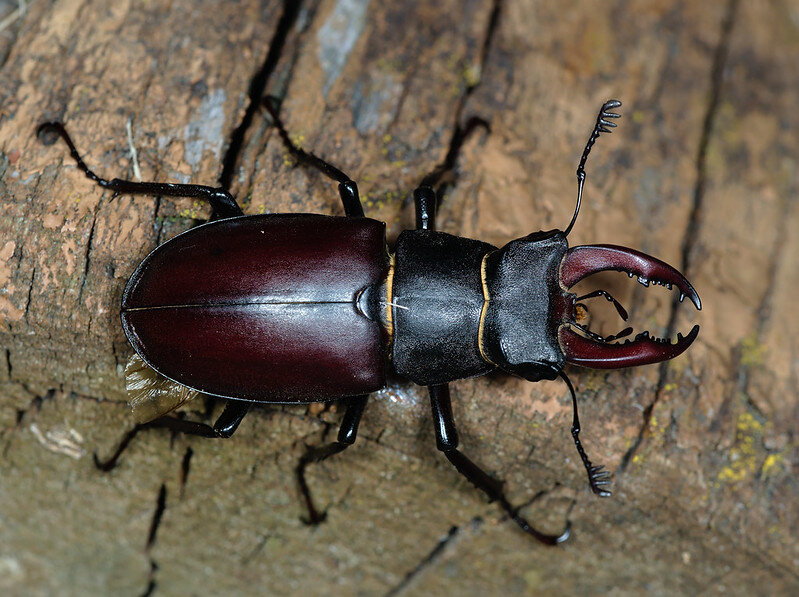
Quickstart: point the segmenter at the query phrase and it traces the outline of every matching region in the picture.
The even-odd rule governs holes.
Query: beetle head
[[[569,249],[565,235],[562,231],[536,232],[513,241],[486,257],[483,267],[485,305],[479,342],[484,357],[504,370],[533,381],[555,378],[566,363],[595,368],[618,368],[655,363],[673,358],[685,351],[697,336],[700,326],[695,326],[687,336],[677,335],[676,342],[656,338],[644,331],[632,340],[611,342],[615,337],[602,338],[577,324],[577,296],[568,289],[593,273],[609,270],[621,271],[637,277],[644,286],[652,283],[680,289],[680,298],[689,297],[697,309],[701,309],[700,299],[691,284],[674,268],[655,258],[632,249],[610,245],[579,246]]]

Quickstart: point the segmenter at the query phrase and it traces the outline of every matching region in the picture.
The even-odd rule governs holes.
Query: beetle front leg
[[[180,184],[149,182],[137,182],[117,178],[109,180],[100,177],[86,165],[65,128],[60,122],[46,122],[39,126],[37,132],[44,144],[49,145],[56,141],[50,135],[55,133],[63,139],[69,147],[71,155],[76,162],[78,167],[86,176],[100,187],[109,189],[115,194],[142,194],[160,196],[194,198],[208,201],[212,208],[211,220],[240,216],[244,213],[231,194],[225,188],[191,184]]]
[[[112,456],[105,460],[100,460],[96,453],[94,457],[95,465],[106,473],[116,467],[119,458],[136,435],[146,429],[164,428],[175,432],[209,438],[227,439],[233,435],[243,418],[248,413],[251,402],[236,400],[227,400],[223,411],[212,426],[202,423],[178,418],[171,416],[164,416],[148,422],[137,424],[123,439]]]
[[[518,510],[510,504],[502,489],[502,482],[490,476],[457,449],[459,441],[452,414],[450,394],[448,384],[428,386],[434,420],[437,446],[445,455],[460,473],[466,477],[474,486],[481,490],[489,497],[490,501],[497,501],[506,513],[525,531],[543,543],[549,545],[555,545],[568,539],[570,532],[570,523],[560,535],[552,535],[543,533],[535,529],[526,519],[519,515]]]
[[[308,511],[308,518],[303,520],[306,524],[315,525],[324,521],[326,517],[326,512],[319,512],[314,505],[305,476],[305,471],[308,465],[316,462],[320,462],[344,450],[355,442],[359,425],[368,399],[368,395],[361,395],[347,399],[348,404],[337,436],[337,440],[326,445],[314,447],[308,447],[297,466],[297,475],[299,487]]]

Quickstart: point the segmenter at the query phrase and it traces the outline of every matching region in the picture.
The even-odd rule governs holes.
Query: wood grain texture
[[[795,594],[799,588],[799,490],[793,471],[797,455],[799,328],[793,307],[799,283],[798,112],[799,5],[791,0],[768,2],[641,0],[626,2],[499,0],[376,3],[363,0],[263,2],[61,0],[29,3],[27,13],[0,32],[0,573],[0,587],[6,594],[210,594],[409,595],[578,593]],[[623,276],[603,275],[588,286],[606,288],[629,309],[634,326],[663,335],[701,323],[700,337],[687,353],[670,363],[621,372],[568,371],[577,386],[587,450],[615,473],[612,499],[591,496],[569,435],[570,403],[563,383],[529,383],[497,374],[453,384],[453,404],[465,453],[504,480],[512,501],[545,530],[556,532],[568,516],[574,540],[556,549],[534,544],[470,487],[436,451],[425,392],[399,379],[369,402],[356,446],[307,472],[314,501],[328,516],[320,527],[306,527],[294,471],[306,447],[330,440],[341,416],[333,410],[277,407],[253,411],[232,439],[218,442],[151,432],[136,436],[111,474],[96,470],[91,454],[109,455],[133,423],[124,402],[121,368],[130,353],[119,323],[119,301],[128,276],[151,249],[209,214],[193,202],[109,196],[78,173],[62,145],[42,146],[33,133],[42,119],[64,119],[90,166],[105,176],[134,176],[125,126],[129,120],[143,179],[210,184],[225,175],[246,212],[342,212],[334,183],[292,164],[264,114],[248,107],[252,93],[279,96],[287,128],[300,145],[330,159],[360,183],[367,215],[387,221],[390,239],[413,224],[412,187],[448,154],[457,125],[476,115],[490,123],[464,140],[438,216],[439,229],[499,245],[537,229],[564,228],[572,214],[577,160],[602,101],[617,96],[624,116],[614,135],[601,137],[590,159],[583,209],[569,243],[613,243],[634,247],[681,268],[703,297],[699,315],[662,288],[644,288]],[[620,329],[610,304],[590,303],[596,327],[605,335]],[[225,155],[241,141],[240,150],[225,170]],[[17,5],[0,1],[0,20]],[[219,409],[186,415],[211,420]]]

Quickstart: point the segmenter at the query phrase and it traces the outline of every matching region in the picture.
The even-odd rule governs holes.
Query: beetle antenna
[[[564,236],[568,235],[575,223],[580,210],[582,193],[586,175],[585,166],[587,158],[594,144],[602,132],[610,134],[617,124],[608,119],[616,119],[621,117],[621,114],[610,111],[621,106],[621,102],[615,99],[611,99],[604,103],[598,115],[595,126],[582,154],[576,173],[578,182],[578,189],[576,206],[572,219],[565,231]]]
[[[557,373],[566,383],[571,395],[573,406],[573,421],[571,429],[571,433],[576,447],[582,461],[587,472],[590,486],[593,492],[600,497],[607,497],[611,496],[611,492],[602,487],[610,485],[610,473],[604,469],[603,465],[594,466],[588,457],[579,438],[579,434],[581,429],[578,412],[578,408],[575,390],[568,376],[562,370]]]

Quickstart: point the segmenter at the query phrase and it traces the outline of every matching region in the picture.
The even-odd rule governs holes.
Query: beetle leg
[[[435,219],[437,207],[437,199],[435,191],[431,187],[423,185],[414,190],[414,197],[416,216],[416,230],[435,230]]]
[[[225,439],[231,437],[235,432],[243,418],[247,413],[251,404],[250,402],[239,400],[227,400],[225,407],[223,411],[215,422],[212,428],[216,437]]]
[[[272,98],[263,98],[263,105],[271,117],[273,122],[286,149],[297,161],[315,168],[329,178],[339,183],[338,191],[347,217],[363,217],[364,214],[356,183],[344,172],[312,153],[306,151],[296,145],[291,139],[276,109],[272,104]]]
[[[107,460],[101,460],[95,452],[94,457],[95,466],[106,473],[116,467],[119,458],[136,435],[141,431],[147,429],[164,428],[176,432],[208,438],[218,438],[225,439],[231,437],[248,411],[251,403],[237,400],[228,400],[223,411],[215,422],[213,426],[172,416],[164,416],[148,422],[138,424],[126,434],[113,454]]]
[[[305,471],[308,465],[316,462],[320,462],[344,450],[355,442],[359,425],[368,399],[368,395],[359,395],[347,399],[348,404],[337,436],[337,440],[326,445],[314,447],[308,447],[297,466],[297,474],[299,487],[308,511],[308,518],[303,520],[306,524],[315,525],[324,521],[326,517],[326,512],[319,512],[314,505],[305,476]]]
[[[610,485],[610,473],[604,470],[604,465],[596,466],[592,464],[585,451],[579,438],[581,427],[579,419],[576,395],[573,385],[567,376],[561,370],[557,373],[566,383],[570,391],[573,405],[573,421],[571,429],[571,433],[577,450],[587,472],[590,486],[593,492],[600,497],[610,497],[612,493],[602,487]]]
[[[56,141],[51,135],[55,133],[63,139],[69,147],[71,155],[76,162],[78,167],[86,176],[100,187],[109,189],[115,194],[144,194],[157,196],[181,197],[202,199],[208,201],[213,211],[211,219],[229,218],[243,215],[242,210],[230,193],[225,188],[191,184],[180,184],[149,182],[137,182],[117,178],[109,180],[100,177],[87,166],[81,157],[65,128],[60,122],[45,122],[38,127],[37,133],[46,145],[50,145]]]
[[[476,487],[481,490],[489,497],[490,501],[497,501],[506,513],[526,532],[545,544],[555,545],[568,539],[570,532],[570,523],[567,522],[566,529],[559,535],[552,535],[543,533],[535,529],[526,519],[519,515],[518,510],[509,503],[502,489],[502,482],[490,476],[457,449],[458,443],[458,437],[452,414],[450,394],[448,384],[428,386],[433,414],[436,434],[437,448],[442,451],[459,472],[463,475]]]

